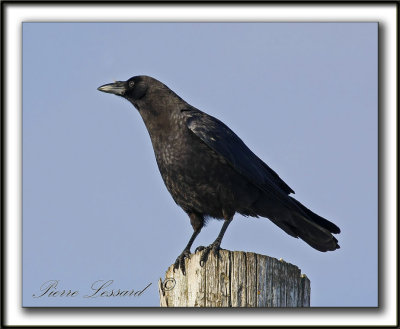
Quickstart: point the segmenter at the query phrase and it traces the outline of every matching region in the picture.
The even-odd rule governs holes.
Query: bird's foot
[[[180,268],[184,276],[185,274],[186,276],[185,265],[185,260],[186,258],[190,258],[190,251],[189,249],[185,249],[178,257],[175,262],[174,265],[174,271]]]
[[[202,251],[203,251],[203,253],[200,259],[200,266],[202,266],[203,267],[207,260],[209,255],[210,251],[214,251],[213,252],[216,257],[220,257],[219,253],[220,247],[220,243],[216,241],[215,242],[206,247],[202,246],[197,247],[195,251],[195,252]]]

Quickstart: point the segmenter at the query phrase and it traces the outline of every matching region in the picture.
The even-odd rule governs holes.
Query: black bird
[[[174,264],[175,269],[180,268],[185,274],[185,258],[190,256],[190,248],[208,218],[224,219],[223,226],[215,241],[207,247],[198,247],[196,251],[203,250],[200,263],[205,264],[211,249],[217,256],[223,236],[235,213],[253,217],[266,217],[290,235],[303,240],[312,247],[323,252],[339,249],[338,240],[330,233],[340,233],[339,227],[314,213],[288,194],[295,193],[277,174],[249,149],[239,137],[221,121],[197,109],[186,102],[160,81],[148,76],[135,76],[126,81],[119,81],[101,86],[98,90],[120,96],[131,102],[139,112],[149,133],[160,173],[168,190],[177,204],[187,213],[194,231],[187,245]]]

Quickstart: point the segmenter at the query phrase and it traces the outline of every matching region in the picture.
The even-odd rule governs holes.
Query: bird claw
[[[186,248],[178,257],[175,262],[174,265],[174,271],[180,268],[184,276],[185,274],[186,276],[185,265],[185,260],[186,258],[190,259],[190,250],[186,250]]]
[[[220,258],[219,250],[221,249],[219,243],[215,243],[215,242],[206,247],[202,246],[200,246],[196,248],[196,252],[199,251],[203,251],[203,253],[200,259],[200,266],[203,267],[207,261],[210,251],[212,250],[215,256],[219,258]]]
[[[207,248],[204,246],[199,246],[195,249],[195,253],[196,253],[205,249]]]

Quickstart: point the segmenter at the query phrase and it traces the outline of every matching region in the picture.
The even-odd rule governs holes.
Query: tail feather
[[[270,203],[258,202],[255,205],[255,209],[258,215],[269,218],[274,223],[290,235],[297,238],[299,237],[312,247],[322,252],[332,251],[340,248],[338,241],[331,233],[340,233],[340,229],[334,224],[320,216],[314,213],[292,197],[289,198],[294,202],[293,209],[281,208],[279,209],[272,207]]]
[[[292,213],[292,217],[296,223],[296,229],[300,238],[308,244],[314,248],[322,252],[331,251],[341,248],[338,244],[338,240],[328,230],[299,213]]]
[[[307,208],[302,204],[298,201],[292,197],[289,196],[292,201],[296,203],[301,209],[312,221],[328,230],[332,233],[338,234],[341,232],[339,227],[335,225],[335,224],[316,214]]]

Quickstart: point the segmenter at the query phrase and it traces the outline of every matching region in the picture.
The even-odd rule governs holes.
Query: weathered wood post
[[[220,258],[216,257],[211,252],[204,268],[199,265],[201,253],[192,254],[190,259],[185,259],[186,269],[186,276],[182,274],[181,269],[174,272],[172,264],[168,269],[164,280],[159,280],[160,305],[164,307],[310,307],[310,281],[300,270],[297,266],[266,256],[248,252],[220,250]]]

